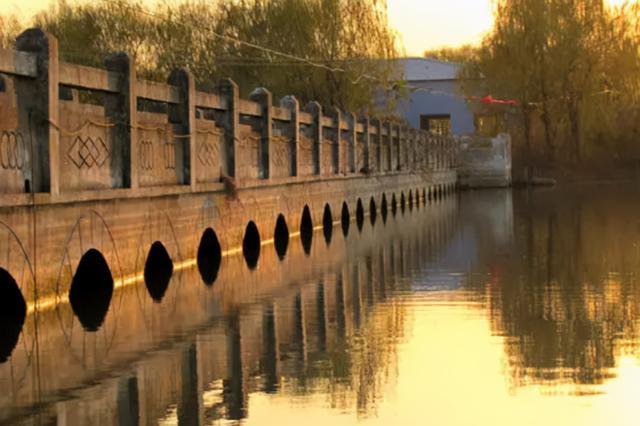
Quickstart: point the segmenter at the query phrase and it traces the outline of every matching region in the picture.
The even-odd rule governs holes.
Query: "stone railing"
[[[294,97],[286,96],[274,107],[271,92],[263,88],[255,89],[248,100],[240,99],[237,85],[231,80],[222,81],[216,94],[197,91],[192,75],[185,69],[174,70],[166,84],[137,79],[135,64],[127,54],[117,53],[105,58],[103,70],[59,61],[57,39],[38,29],[28,29],[16,39],[15,50],[0,50],[0,205],[15,205],[30,198],[25,194],[40,194],[44,202],[115,193],[120,196],[161,194],[165,191],[219,191],[225,178],[235,179],[237,185],[255,185],[311,179],[378,174],[424,172],[454,168],[457,146],[454,139],[407,128],[403,123],[346,113],[334,108],[324,109],[315,101],[301,107]]]

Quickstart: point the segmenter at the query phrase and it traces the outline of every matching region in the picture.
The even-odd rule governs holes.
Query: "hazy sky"
[[[491,0],[388,0],[389,16],[391,23],[398,31],[404,43],[407,55],[421,55],[426,49],[448,45],[453,46],[468,43],[476,43],[491,27],[492,23]],[[28,16],[48,5],[51,0],[0,0],[0,13],[13,12],[18,13],[23,16]],[[624,0],[607,0],[613,4],[619,4]],[[145,0],[151,3],[157,0]]]

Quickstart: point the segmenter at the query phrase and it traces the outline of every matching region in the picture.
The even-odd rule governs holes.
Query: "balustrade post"
[[[334,123],[333,132],[334,132],[333,137],[331,152],[331,159],[334,169],[332,174],[340,174],[342,170],[344,159],[341,154],[341,120],[342,114],[339,108],[334,107],[327,110],[327,116],[331,117]]]
[[[346,118],[348,125],[347,150],[347,173],[356,173],[356,159],[357,127],[357,123],[356,118],[354,113],[347,113]]]
[[[260,177],[264,179],[269,179],[272,174],[272,148],[271,143],[273,135],[273,111],[272,96],[271,92],[266,89],[261,87],[254,90],[250,95],[251,100],[260,104],[262,116],[261,121],[260,167]]]
[[[219,86],[219,91],[226,101],[226,113],[222,125],[225,130],[224,145],[222,148],[224,169],[223,172],[230,177],[236,177],[237,168],[236,167],[236,155],[239,137],[240,126],[239,121],[239,89],[237,84],[231,79],[224,79]]]
[[[121,154],[122,183],[125,188],[137,189],[139,185],[138,156],[138,141],[137,104],[137,74],[135,61],[127,54],[123,52],[109,54],[103,61],[107,70],[118,74],[118,94],[114,97],[107,97],[106,105],[106,114],[115,125],[114,147],[119,145]]]
[[[366,116],[362,116],[361,120],[363,127],[363,142],[364,146],[363,153],[362,169],[357,171],[360,173],[364,173],[367,174],[371,172],[371,163],[370,154],[371,156],[370,141],[371,137],[370,130],[370,122],[369,117],[365,115]]]
[[[48,192],[53,195],[58,195],[60,191],[60,136],[57,126],[59,126],[59,72],[58,39],[38,28],[33,28],[25,31],[16,38],[15,45],[16,50],[31,53],[36,56],[36,68],[37,74],[35,82],[18,79],[16,84],[17,98],[20,105],[21,112],[29,123],[32,155],[30,160],[32,175],[32,192]]]
[[[312,153],[313,173],[320,176],[324,171],[322,166],[323,142],[322,106],[317,102],[313,101],[304,106],[304,111],[312,115],[313,141]]]
[[[177,143],[183,143],[183,164],[184,169],[183,173],[184,179],[183,184],[188,184],[195,190],[197,182],[197,146],[196,112],[195,99],[196,95],[195,84],[193,77],[188,70],[181,68],[172,72],[169,78],[169,84],[177,87],[180,94],[180,103],[175,107],[179,140]]]
[[[293,96],[285,96],[280,101],[280,107],[290,110],[290,127],[292,150],[291,156],[290,158],[292,163],[291,174],[293,176],[298,176],[299,165],[300,157],[299,152],[300,130],[299,116],[300,108],[298,100]]]

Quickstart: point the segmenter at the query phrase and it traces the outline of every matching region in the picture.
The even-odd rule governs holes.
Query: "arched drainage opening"
[[[409,210],[413,210],[413,195],[411,190],[409,191],[408,200]]]
[[[350,225],[350,214],[347,202],[343,202],[341,216],[341,224],[344,237],[348,236],[349,229]]]
[[[382,197],[380,210],[383,223],[386,223],[388,213],[388,209],[386,197],[386,194],[383,194]]]
[[[357,226],[360,232],[362,230],[364,222],[364,208],[361,199],[357,199],[356,218]]]
[[[247,226],[245,232],[242,245],[244,257],[248,267],[254,270],[257,266],[259,258],[261,245],[259,232],[256,224],[252,221],[250,221]]]
[[[197,254],[197,266],[202,279],[206,286],[211,286],[216,281],[221,264],[222,258],[222,250],[217,236],[214,230],[208,227],[204,232],[201,238]]]
[[[113,276],[103,255],[97,249],[91,249],[82,256],[72,281],[69,293],[69,301],[74,312],[85,330],[92,332],[97,331],[103,323],[109,309],[114,287]]]
[[[333,219],[331,209],[329,205],[330,204],[326,204],[324,208],[323,217],[323,231],[326,242],[328,246],[331,242],[333,229]]]
[[[406,202],[404,193],[402,191],[400,199],[400,208],[402,213],[404,214],[406,206]]]
[[[300,236],[303,247],[304,252],[309,255],[311,251],[313,236],[313,224],[311,215],[309,207],[305,204],[303,211],[301,219],[300,228]]]
[[[370,221],[372,226],[376,224],[375,223],[377,218],[377,212],[375,200],[373,197],[370,200],[370,204],[369,208],[370,212]]]
[[[279,259],[283,260],[286,254],[288,247],[290,237],[288,227],[284,217],[281,213],[277,219],[274,234],[274,243],[275,249]]]
[[[168,288],[173,272],[173,263],[171,258],[164,245],[160,241],[155,241],[150,248],[145,264],[144,273],[144,281],[147,289],[152,299],[157,303],[161,302]]]
[[[415,196],[415,206],[418,211],[420,208],[420,193],[419,189],[416,188],[414,192]]]
[[[397,202],[395,194],[395,192],[392,196],[391,207],[391,211],[394,217],[396,215],[397,211]]]
[[[0,268],[0,364],[6,362],[17,345],[21,331],[25,321],[27,309],[25,300],[14,278],[4,269]]]

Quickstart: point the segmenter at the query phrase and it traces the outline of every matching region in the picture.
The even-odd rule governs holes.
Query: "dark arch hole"
[[[377,217],[377,213],[375,201],[373,197],[372,197],[370,201],[370,207],[369,205],[370,213],[370,221],[372,225],[376,225],[375,224]]]
[[[406,206],[406,201],[404,193],[401,193],[400,202],[400,203],[401,212],[404,214]]]
[[[326,242],[328,246],[331,242],[333,230],[333,219],[331,209],[329,205],[330,204],[326,204],[324,208],[323,217],[323,231]]]
[[[114,288],[113,276],[103,255],[97,249],[89,249],[81,259],[72,281],[69,293],[69,301],[74,312],[85,330],[92,332],[97,331],[103,323],[109,308]]]
[[[344,237],[348,236],[350,224],[350,214],[348,206],[346,202],[344,202],[342,207],[341,218],[341,224]]]
[[[25,321],[26,317],[27,308],[25,300],[14,278],[5,270],[0,267],[0,364],[5,363],[8,359],[17,345],[21,331]]]
[[[305,204],[302,215],[300,226],[300,236],[304,252],[309,255],[311,251],[313,236],[313,224],[311,215],[309,207]]]
[[[283,260],[286,255],[288,247],[290,237],[288,227],[284,217],[281,213],[277,219],[274,234],[274,243],[275,249],[279,259]]]
[[[356,217],[356,221],[359,231],[362,231],[363,226],[364,222],[364,208],[361,199],[357,199]]]
[[[157,241],[152,244],[145,263],[144,274],[144,281],[151,298],[156,302],[161,302],[168,288],[173,272],[173,263],[170,256],[165,247],[161,242]]]
[[[388,212],[388,207],[387,203],[386,196],[384,193],[382,196],[380,211],[381,211],[381,216],[384,224],[385,223],[386,223]]]
[[[244,257],[248,267],[254,270],[257,266],[259,258],[261,245],[260,236],[257,226],[253,221],[250,221],[246,227],[242,245]]]
[[[391,206],[391,211],[394,217],[396,215],[397,211],[397,202],[395,194],[392,195]]]
[[[409,191],[408,200],[409,210],[412,210],[413,208],[413,196],[412,191]]]
[[[418,211],[420,208],[420,193],[418,189],[417,188],[414,192],[415,196],[415,206]]]
[[[423,201],[423,205],[426,205],[427,203],[427,194],[426,189],[423,188],[423,195],[422,193]]]
[[[216,281],[221,264],[222,258],[222,250],[217,236],[214,230],[208,227],[204,232],[201,238],[197,254],[197,266],[202,279],[206,286],[211,286]]]

